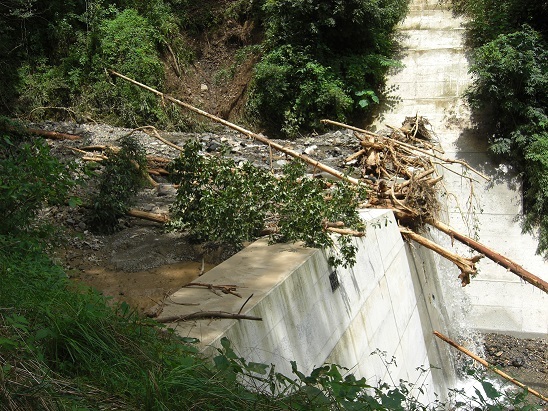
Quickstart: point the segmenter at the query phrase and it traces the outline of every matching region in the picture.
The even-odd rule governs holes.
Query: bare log
[[[130,209],[127,213],[128,215],[139,218],[145,219],[151,221],[158,222],[163,224],[168,222],[170,220],[169,216],[163,214],[159,214],[147,212],[140,210],[134,209]]]
[[[58,132],[38,129],[33,129],[29,128],[27,129],[23,129],[27,132],[31,134],[42,136],[50,139],[59,140],[72,140],[72,141],[81,139],[81,137],[76,135]]]
[[[483,365],[488,369],[491,370],[505,379],[543,400],[548,402],[548,398],[540,393],[528,387],[524,384],[500,370],[483,359],[471,352],[469,350],[450,339],[446,336],[436,331],[433,332],[434,335],[458,350],[472,358],[476,361]]]
[[[438,221],[428,218],[427,223],[481,253],[491,260],[517,275],[522,279],[540,289],[546,293],[548,293],[548,282],[545,281],[526,270],[524,268],[513,261],[482,244],[456,231],[452,228]]]
[[[349,156],[345,159],[345,163],[348,163],[356,159],[362,155],[363,155],[367,152],[366,151],[365,149],[362,149],[357,152]]]
[[[185,108],[230,128],[286,154],[292,157],[301,159],[312,166],[336,177],[357,185],[362,184],[358,179],[348,176],[333,168],[323,164],[305,155],[292,150],[272,141],[263,135],[255,133],[228,121],[197,108],[187,103],[181,101],[123,75],[112,70],[107,71],[112,75],[121,78],[155,94],[163,99]]]
[[[345,229],[332,227],[330,227],[326,228],[327,231],[342,235],[348,235],[356,237],[361,237],[365,236],[365,233],[363,232],[358,231],[349,229]]]
[[[261,317],[252,316],[240,314],[236,314],[227,312],[219,311],[201,311],[184,315],[174,316],[169,316],[162,318],[156,319],[157,322],[164,323],[168,323],[186,321],[201,319],[245,319],[249,320],[262,321]]]
[[[475,265],[480,259],[484,257],[483,255],[477,255],[471,258],[466,258],[452,252],[440,246],[434,242],[406,228],[400,227],[400,232],[406,237],[432,250],[455,264],[461,270],[461,274],[457,277],[461,280],[462,287],[470,283],[470,276],[478,274]]]

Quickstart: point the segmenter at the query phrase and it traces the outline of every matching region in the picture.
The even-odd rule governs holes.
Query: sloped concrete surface
[[[229,294],[216,295],[209,289],[182,288],[170,297],[160,317],[206,311],[239,312],[245,300],[253,295],[242,310],[242,314],[261,317],[262,321],[228,319],[190,321],[172,325],[181,336],[199,338],[205,355],[214,355],[222,337],[228,337],[238,354],[250,361],[276,365],[276,371],[292,376],[290,361],[295,360],[300,371],[307,375],[315,368],[327,362],[341,365],[358,377],[366,377],[371,384],[403,380],[418,383],[424,391],[423,398],[427,404],[435,399],[434,392],[443,393],[451,382],[447,355],[432,338],[433,325],[445,332],[442,315],[433,305],[431,295],[439,295],[434,285],[425,282],[424,272],[410,269],[407,252],[392,212],[385,210],[364,210],[361,214],[367,226],[367,236],[355,240],[358,247],[357,262],[352,268],[330,267],[325,252],[296,245],[282,244],[268,245],[267,239],[259,240],[202,276],[199,282],[220,285],[235,285],[242,298]],[[385,352],[385,356],[370,354],[377,349]],[[417,370],[418,366],[430,371],[423,375]],[[397,359],[396,363],[387,364],[393,357]]]
[[[395,88],[394,92],[402,100],[389,110],[382,112],[375,126],[382,129],[387,124],[398,126],[408,116],[421,115],[429,120],[447,157],[464,160],[490,177],[491,181],[487,182],[472,174],[478,181],[473,187],[461,176],[449,171],[444,171],[445,179],[448,223],[456,229],[469,235],[518,263],[544,280],[548,280],[548,263],[535,253],[537,244],[533,236],[522,234],[520,225],[522,201],[520,190],[521,181],[508,165],[496,166],[487,155],[487,136],[481,132],[481,119],[477,119],[478,125],[472,122],[470,112],[462,97],[471,80],[464,42],[463,19],[454,16],[447,7],[436,0],[412,0],[408,17],[401,23],[400,32],[403,43],[402,56],[403,69],[394,70],[387,85]],[[479,265],[479,274],[465,290],[470,299],[469,323],[478,330],[536,336],[548,336],[548,295],[484,258]],[[458,253],[468,253],[468,248],[456,246]],[[461,166],[452,166],[451,170],[462,174]]]

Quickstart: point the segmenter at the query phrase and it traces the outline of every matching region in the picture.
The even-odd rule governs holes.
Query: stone
[[[200,90],[204,92],[209,90],[208,86],[205,84],[201,84],[200,89]]]

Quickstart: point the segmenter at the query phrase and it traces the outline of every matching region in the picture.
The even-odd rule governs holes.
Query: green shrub
[[[333,118],[340,121],[344,121],[353,104],[353,100],[344,86],[343,82],[337,78],[331,69],[322,65],[304,52],[287,45],[277,49],[265,56],[255,69],[254,80],[250,100],[249,107],[262,122],[271,128],[281,127],[282,131],[291,136],[295,136],[302,126],[319,126],[319,120],[326,117]]]
[[[113,113],[126,124],[138,125],[148,122],[156,123],[163,119],[164,115],[157,99],[154,95],[138,88],[129,83],[120,81],[115,84],[105,75],[105,70],[109,68],[115,70],[155,88],[162,88],[164,75],[163,68],[157,49],[158,36],[154,28],[147,19],[139,15],[136,10],[126,9],[110,19],[102,21],[98,29],[97,49],[93,56],[93,70],[95,78],[90,90],[92,94],[91,101],[94,107],[105,113]]]
[[[90,200],[91,211],[90,215],[91,225],[99,232],[112,232],[117,228],[119,219],[127,213],[135,195],[145,184],[146,168],[147,164],[145,150],[131,135],[122,137],[119,141],[120,149],[119,153],[110,150],[106,153],[108,158],[103,162],[104,167],[100,175],[98,191]]]
[[[355,246],[349,237],[339,236],[336,242],[324,228],[325,222],[344,221],[347,227],[362,230],[363,224],[356,210],[359,201],[366,195],[345,183],[338,184],[329,192],[330,200],[326,202],[324,181],[305,177],[306,165],[294,160],[283,169],[283,177],[277,179],[267,171],[246,163],[239,167],[233,161],[217,157],[207,158],[201,156],[199,142],[188,142],[180,157],[171,164],[170,169],[175,183],[179,184],[176,200],[172,207],[172,228],[181,230],[186,229],[199,240],[223,243],[241,248],[244,242],[256,239],[269,223],[274,232],[271,237],[274,242],[303,241],[308,246],[326,248],[338,245],[339,251],[334,252],[331,259],[334,265],[353,265],[355,258]]]
[[[0,129],[0,199],[0,212],[3,217],[0,222],[0,234],[14,233],[29,228],[41,208],[47,205],[59,204],[68,200],[71,189],[76,183],[70,173],[75,167],[70,164],[63,164],[49,154],[49,146],[40,138],[34,138],[30,137],[14,123],[8,123],[1,118]]]
[[[372,2],[363,0],[318,2],[302,0],[264,1],[263,11],[266,28],[265,54],[262,60],[256,67],[248,105],[248,112],[273,131],[293,136],[301,129],[308,130],[320,128],[319,120],[326,117],[342,121],[352,116],[368,114],[371,105],[379,102],[377,94],[381,87],[388,67],[399,64],[390,58],[394,51],[393,30],[398,21],[406,14],[408,0],[387,0]]]
[[[546,93],[548,86],[548,54],[545,41],[540,34],[525,24],[520,30],[509,34],[500,34],[497,38],[474,50],[471,71],[476,77],[468,93],[468,98],[474,108],[488,108],[490,115],[489,122],[493,131],[490,141],[492,151],[511,160],[523,174],[524,182],[525,229],[539,234],[538,253],[548,252],[548,220],[544,217],[548,209],[548,197],[545,184],[548,180],[548,153],[546,149],[546,137],[548,133],[548,97]]]

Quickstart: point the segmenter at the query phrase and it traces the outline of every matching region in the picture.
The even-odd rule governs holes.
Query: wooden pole
[[[496,367],[490,364],[485,360],[479,357],[450,339],[446,336],[434,330],[434,335],[455,348],[472,358],[505,379],[543,400],[548,402],[548,397],[547,397],[532,389],[528,387],[514,378],[496,368]]]
[[[548,293],[548,282],[545,281],[526,270],[524,268],[513,261],[482,244],[456,231],[452,228],[438,221],[428,218],[427,223],[450,236],[467,245],[471,248],[481,253],[491,260],[517,275],[522,279],[545,292]]]
[[[182,107],[184,107],[196,113],[228,127],[286,154],[292,157],[301,159],[314,167],[345,181],[358,185],[362,184],[358,179],[350,177],[333,168],[323,164],[305,155],[296,152],[272,141],[263,135],[255,133],[228,121],[188,104],[134,80],[121,74],[109,69],[108,72],[112,75],[123,79],[155,94],[162,98]]]
[[[466,258],[452,252],[440,246],[436,243],[406,228],[400,227],[401,234],[428,248],[457,265],[461,272],[459,276],[463,287],[470,283],[470,275],[475,275],[477,272],[475,265],[484,255],[478,255],[471,258]]]

